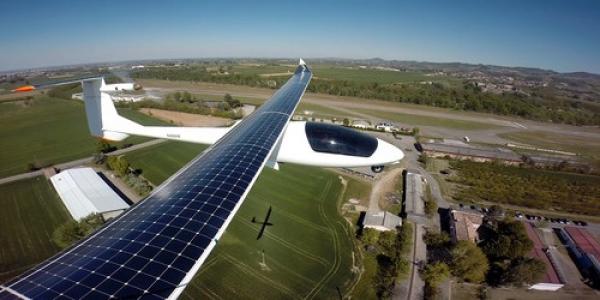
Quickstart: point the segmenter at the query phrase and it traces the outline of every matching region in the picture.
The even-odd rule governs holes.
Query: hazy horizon
[[[286,1],[203,3],[192,1],[176,1],[168,3],[156,1],[137,1],[73,2],[63,0],[51,2],[41,1],[27,1],[15,3],[0,3],[0,25],[8,30],[0,31],[0,70],[4,71],[56,66],[134,60],[200,58],[279,58],[283,57],[367,59],[377,57],[389,60],[432,62],[455,62],[501,66],[538,68],[560,72],[581,72],[600,73],[600,40],[596,35],[600,30],[600,1],[507,1],[495,2],[463,1],[450,3],[434,1],[375,1],[367,3],[360,1],[326,2],[312,1],[301,3]]]
[[[475,63],[455,61],[436,61],[414,60],[392,59],[387,59],[379,57],[351,58],[353,57],[246,57],[242,56],[234,57],[221,57],[216,56],[212,57],[188,57],[133,59],[121,59],[110,61],[96,61],[70,64],[44,65],[18,69],[0,70],[0,72],[15,72],[42,69],[49,69],[74,66],[85,66],[99,64],[99,65],[112,64],[117,64],[131,62],[154,61],[183,60],[212,60],[223,59],[240,60],[244,59],[253,60],[276,60],[280,59],[285,60],[303,59],[310,65],[312,60],[361,60],[382,59],[386,61],[410,62],[419,63],[450,64],[454,64],[456,63],[476,66],[476,65],[500,67],[511,68],[528,68],[554,72],[563,74],[570,73],[575,73],[582,72],[596,75],[600,75],[600,72],[576,71],[567,71],[563,72],[551,69],[531,66],[514,65],[516,66],[480,63]]]

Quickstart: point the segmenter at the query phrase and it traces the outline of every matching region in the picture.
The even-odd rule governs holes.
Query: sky
[[[593,0],[447,1],[381,1],[377,0],[315,1],[124,1],[69,1],[57,0],[49,1],[8,0],[0,2],[0,71],[46,66],[141,59],[222,57],[304,57],[310,63],[310,57],[371,58],[441,62],[458,62],[545,68],[562,72],[583,71],[600,73],[600,1]]]

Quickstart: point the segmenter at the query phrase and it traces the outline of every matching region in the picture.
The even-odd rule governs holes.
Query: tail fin
[[[130,136],[122,131],[121,129],[140,127],[141,125],[119,116],[110,95],[100,92],[104,82],[103,78],[95,78],[82,81],[83,95],[89,130],[93,136],[112,141],[120,141]]]

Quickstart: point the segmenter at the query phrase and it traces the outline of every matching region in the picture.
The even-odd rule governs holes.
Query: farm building
[[[398,128],[394,125],[390,123],[384,122],[380,123],[375,126],[375,129],[386,132],[391,132],[398,131]]]
[[[353,120],[351,124],[352,127],[360,129],[364,129],[371,128],[372,126],[368,121],[364,120]]]
[[[475,243],[479,241],[478,229],[482,225],[483,221],[483,215],[479,213],[455,210],[450,211],[451,216],[450,221],[450,229],[452,237],[453,242],[457,242],[463,240],[467,240]]]
[[[129,205],[91,168],[75,168],[63,171],[51,177],[50,179],[55,189],[70,213],[74,219],[78,221],[87,216],[93,213],[101,214],[104,219],[109,219],[117,216],[129,207]]]
[[[593,282],[595,286],[600,286],[600,243],[594,239],[595,238],[584,229],[575,227],[565,227],[565,228],[557,230],[560,238],[566,245],[581,272]]]
[[[424,203],[422,198],[423,194],[424,183],[426,183],[425,178],[420,175],[417,171],[407,170],[404,175],[404,211],[407,215],[414,214],[420,215],[424,214]]]
[[[548,249],[542,242],[542,241],[530,222],[525,222],[525,226],[528,237],[533,242],[533,247],[528,257],[536,258],[541,261],[546,265],[546,271],[541,282],[536,283],[530,286],[530,289],[550,291],[556,291],[564,286],[564,276],[556,264],[556,260],[552,251],[552,249]]]
[[[363,228],[371,228],[380,231],[386,231],[395,229],[397,227],[402,225],[402,219],[394,214],[384,211],[366,211],[363,222]]]

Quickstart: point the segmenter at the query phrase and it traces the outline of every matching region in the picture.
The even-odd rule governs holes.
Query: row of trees
[[[135,190],[139,195],[144,196],[148,194],[152,191],[153,187],[147,180],[140,176],[142,171],[138,169],[133,171],[130,164],[125,156],[121,155],[119,156],[102,156],[102,158],[95,161],[100,164],[104,164],[109,170],[113,170],[117,176],[121,177],[124,181],[127,184]]]
[[[192,95],[186,92],[178,92],[167,95],[163,103],[150,100],[144,100],[136,102],[124,102],[116,103],[117,107],[134,109],[147,108],[161,109],[195,114],[210,115],[233,119],[240,119],[242,115],[241,111],[232,109],[241,106],[240,101],[232,98],[227,101],[223,101],[220,105],[212,107],[207,105],[204,101],[195,97],[189,98],[185,95]]]
[[[581,175],[503,165],[498,163],[484,163],[469,161],[461,161],[455,160],[450,162],[450,167],[458,171],[457,175],[449,179],[463,186],[454,195],[455,199],[462,201],[485,201],[510,204],[540,209],[553,209],[580,214],[593,215],[600,215],[600,177],[591,175]]]
[[[530,119],[580,125],[600,125],[600,112],[589,107],[573,106],[571,102],[556,98],[551,95],[533,93],[529,95],[510,92],[501,94],[495,94],[482,91],[471,83],[466,81],[462,84],[449,86],[437,83],[429,85],[417,84],[383,85],[376,82],[366,82],[314,78],[307,91],[342,96],[348,96],[427,105],[455,109],[518,116]],[[255,74],[231,74],[227,75],[211,72],[202,67],[184,66],[185,67],[154,68],[139,70],[133,73],[133,77],[173,80],[200,81],[244,85],[257,87],[274,88],[279,87],[287,80],[287,76],[265,78]]]
[[[203,99],[186,91],[182,92],[177,91],[177,92],[169,94],[164,99],[168,101],[173,101],[183,103],[198,103],[201,105],[208,100]],[[223,98],[223,100],[221,109],[226,111],[237,108],[242,106],[241,101],[233,97],[228,93],[226,93]]]
[[[406,222],[396,230],[382,232],[369,228],[363,229],[360,238],[363,246],[367,251],[376,253],[376,257],[378,264],[378,271],[373,283],[376,288],[378,297],[383,298],[387,298],[391,297],[397,278],[401,275],[409,273],[409,263],[405,256],[410,250],[412,246],[412,227],[411,223]]]

